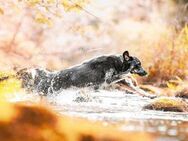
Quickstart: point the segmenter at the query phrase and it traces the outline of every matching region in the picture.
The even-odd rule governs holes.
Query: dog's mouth
[[[134,69],[130,71],[132,74],[138,74],[140,76],[146,76],[147,74],[147,72],[146,71],[142,69],[138,70],[136,69]]]
[[[147,74],[147,72],[145,71],[141,73],[138,73],[138,75],[142,76],[146,76]]]

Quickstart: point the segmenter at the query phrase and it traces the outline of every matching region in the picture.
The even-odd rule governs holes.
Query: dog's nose
[[[147,74],[147,72],[145,70],[142,75],[142,76],[146,76]]]
[[[147,72],[146,71],[142,71],[144,72],[138,74],[141,76],[146,76],[147,74]]]

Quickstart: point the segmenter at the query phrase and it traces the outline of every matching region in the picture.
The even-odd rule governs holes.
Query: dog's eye
[[[139,69],[140,67],[141,66],[137,65],[133,68],[135,69]]]
[[[141,62],[135,62],[136,66],[141,66]]]
[[[129,59],[129,61],[133,61],[134,59],[134,58],[130,56]]]

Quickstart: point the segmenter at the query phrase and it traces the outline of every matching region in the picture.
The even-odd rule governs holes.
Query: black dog
[[[72,87],[79,87],[98,86],[104,83],[105,82],[109,84],[120,79],[122,75],[130,73],[139,74],[137,75],[143,76],[147,74],[145,70],[142,68],[141,63],[138,58],[130,56],[128,51],[125,51],[122,55],[118,56],[113,55],[107,56],[103,56],[95,58],[80,65],[67,69],[57,72],[48,72],[40,69],[36,69],[32,71],[24,70],[18,72],[18,76],[23,80],[23,86],[35,91],[45,93],[45,94],[50,93],[56,92],[62,89],[64,89]]]

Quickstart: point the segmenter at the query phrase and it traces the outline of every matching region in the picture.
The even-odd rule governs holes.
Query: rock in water
[[[188,99],[188,88],[185,88],[180,91],[176,92],[175,96],[177,97],[186,98]]]
[[[172,97],[159,97],[161,98],[156,98],[153,102],[143,107],[143,109],[155,110],[164,111],[180,112],[188,112],[188,103],[185,101],[181,99]]]

